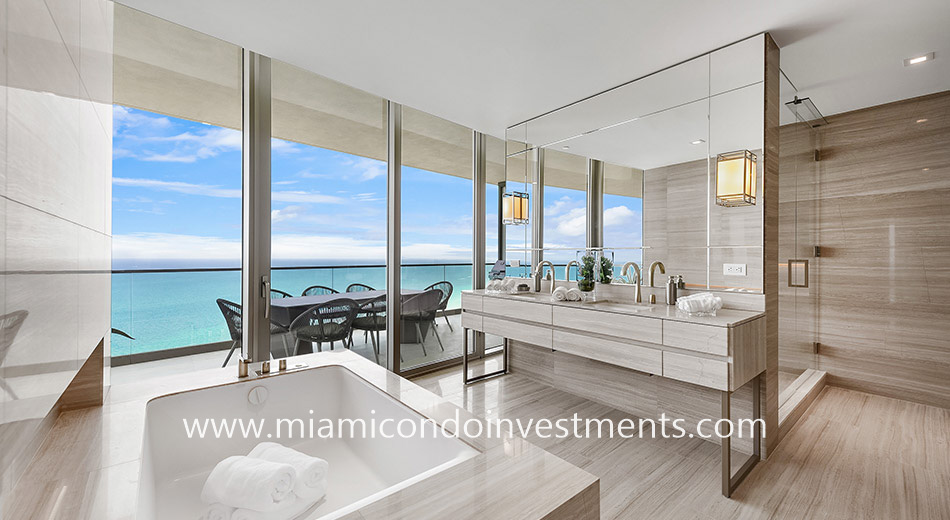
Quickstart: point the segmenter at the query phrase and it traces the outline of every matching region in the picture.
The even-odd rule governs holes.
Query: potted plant
[[[594,290],[596,280],[595,273],[597,261],[595,255],[591,252],[587,252],[581,259],[578,274],[577,282],[579,291],[588,292]]]
[[[608,257],[608,254],[602,253],[600,257],[600,270],[598,283],[609,284],[612,282],[613,270],[614,267],[612,258]]]

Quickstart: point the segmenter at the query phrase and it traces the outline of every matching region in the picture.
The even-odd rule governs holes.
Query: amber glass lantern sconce
[[[741,150],[733,152],[718,154],[716,164],[716,205],[731,207],[751,205],[756,205],[756,156],[750,150]]]

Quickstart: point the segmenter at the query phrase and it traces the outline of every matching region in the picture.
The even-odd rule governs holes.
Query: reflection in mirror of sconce
[[[529,223],[529,201],[528,194],[524,192],[509,192],[504,194],[503,207],[503,223],[511,225],[523,225]]]
[[[755,199],[756,165],[757,157],[749,150],[734,151],[717,155],[716,180],[716,201],[717,205],[728,207],[755,205]]]

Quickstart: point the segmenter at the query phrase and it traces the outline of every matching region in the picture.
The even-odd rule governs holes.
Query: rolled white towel
[[[199,517],[199,520],[230,520],[235,509],[235,508],[219,503],[215,503],[210,505],[209,505],[204,509]]]
[[[553,291],[552,296],[556,301],[563,301],[567,299],[568,289],[564,287],[558,287]]]
[[[288,506],[287,500],[296,498],[292,492],[296,479],[294,467],[288,464],[282,464],[260,459],[241,456],[231,456],[218,463],[206,480],[201,495],[202,501],[207,504],[219,503],[233,507],[251,509],[264,512],[277,510]]]
[[[293,491],[298,497],[306,501],[315,502],[324,496],[326,489],[326,480],[328,469],[328,463],[323,459],[305,454],[293,449],[274,442],[260,442],[247,456],[266,460],[272,462],[291,465],[296,470],[296,477]]]
[[[583,301],[583,295],[579,289],[575,288],[569,288],[566,295],[568,301]]]
[[[318,501],[308,501],[295,496],[292,492],[291,496],[292,498],[287,506],[277,510],[265,512],[242,508],[236,509],[229,520],[289,520],[294,519],[312,507]]]

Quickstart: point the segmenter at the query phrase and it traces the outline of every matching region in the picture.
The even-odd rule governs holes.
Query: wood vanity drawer
[[[508,299],[489,297],[485,297],[482,303],[482,311],[487,314],[540,323],[551,326],[552,320],[551,304],[536,303],[531,301],[520,301],[516,299]]]
[[[551,348],[552,344],[552,331],[549,327],[538,326],[515,322],[505,319],[495,318],[484,316],[482,328],[485,333],[492,334],[519,341],[543,347]]]
[[[665,351],[663,355],[663,376],[669,378],[720,390],[728,390],[729,366],[728,362]]]
[[[652,374],[662,374],[662,354],[661,350],[587,336],[558,330],[553,332],[553,348],[558,351]]]
[[[463,311],[461,314],[461,321],[462,327],[478,331],[481,331],[483,328],[483,320],[482,316]]]
[[[660,344],[663,336],[663,320],[574,307],[554,306],[553,315],[554,322],[557,326],[567,328],[613,336],[634,340]]]
[[[723,356],[729,355],[728,340],[728,328],[697,324],[672,321],[663,321],[663,345]]]
[[[478,311],[478,312],[482,311],[483,305],[483,296],[463,292],[461,295],[461,306],[463,310]]]

